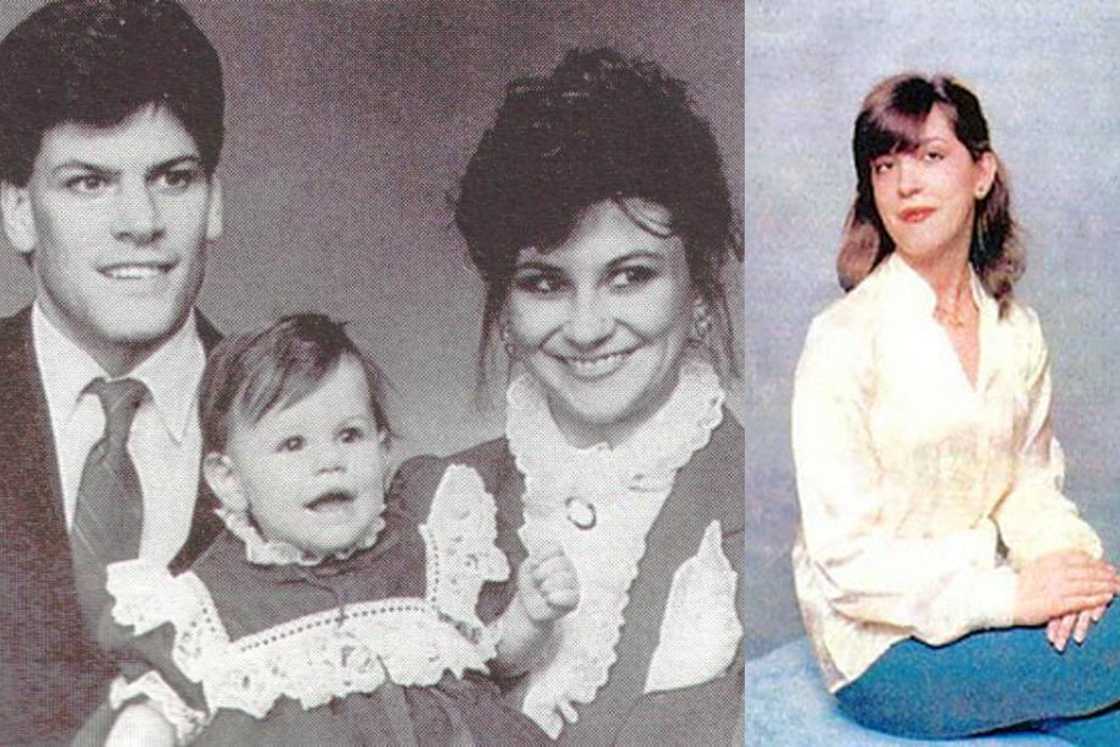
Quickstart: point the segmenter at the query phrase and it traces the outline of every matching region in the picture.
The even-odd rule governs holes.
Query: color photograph
[[[1114,563],[1120,548],[1113,372],[1120,358],[1120,336],[1112,318],[1120,272],[1113,251],[1120,234],[1114,208],[1120,195],[1117,141],[1120,92],[1110,75],[1120,35],[1120,12],[1108,3],[762,3],[747,3],[746,229],[747,623],[747,742],[752,745],[1023,744],[1114,744],[1118,739],[1116,651],[1120,649],[1120,613],[1108,605],[1120,588]]]

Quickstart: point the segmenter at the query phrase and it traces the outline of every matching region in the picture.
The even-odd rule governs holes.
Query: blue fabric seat
[[[840,712],[833,697],[825,689],[808,640],[804,636],[746,664],[746,744],[761,747],[808,747],[814,745],[855,745],[873,747],[888,745],[942,745],[990,747],[1068,747],[1068,742],[1051,736],[1036,734],[1009,734],[948,741],[927,741],[896,738],[863,728]]]

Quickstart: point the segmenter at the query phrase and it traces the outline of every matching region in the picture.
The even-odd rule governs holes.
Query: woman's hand
[[[1056,619],[1054,634],[1061,634],[1066,624],[1060,621],[1067,615],[1073,614],[1075,619],[1068,623],[1070,632],[1076,627],[1078,613],[1089,612],[1107,605],[1120,590],[1120,581],[1115,568],[1080,551],[1060,551],[1043,556],[1023,567],[1019,572],[1015,603],[1014,625],[1039,625]],[[1056,635],[1064,648],[1069,632],[1064,635]],[[1083,621],[1082,625],[1087,632],[1088,621]]]
[[[578,580],[573,566],[559,543],[549,543],[537,549],[520,567],[518,573],[518,595],[529,619],[536,623],[551,622],[565,615],[577,606],[579,599]]]
[[[1106,605],[1102,605],[1089,610],[1085,610],[1075,613],[1069,613],[1059,618],[1053,618],[1048,622],[1046,632],[1048,641],[1059,652],[1063,651],[1071,636],[1078,645],[1082,644],[1087,636],[1091,625],[1100,621],[1106,609]]]

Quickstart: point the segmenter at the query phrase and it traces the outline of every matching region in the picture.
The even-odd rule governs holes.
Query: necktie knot
[[[90,383],[86,390],[97,396],[100,401],[105,417],[105,429],[104,436],[111,448],[118,448],[124,445],[127,441],[132,422],[147,390],[143,383],[135,379],[121,379],[109,381],[99,377]]]

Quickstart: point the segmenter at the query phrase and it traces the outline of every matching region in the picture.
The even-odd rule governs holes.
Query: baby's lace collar
[[[523,374],[513,381],[507,391],[506,437],[519,469],[524,475],[541,475],[566,465],[582,464],[591,455],[599,456],[612,465],[612,471],[626,484],[655,489],[671,482],[677,470],[688,462],[694,452],[708,443],[711,433],[721,422],[725,393],[711,364],[699,357],[689,356],[682,363],[677,386],[668,400],[655,414],[624,442],[612,448],[604,442],[584,449],[572,446],[565,438],[552,417],[544,390],[530,374]]]
[[[315,566],[329,559],[345,560],[358,552],[373,547],[386,523],[380,515],[372,522],[368,530],[349,548],[324,556],[309,552],[286,542],[267,541],[252,523],[247,513],[232,510],[223,506],[215,510],[229,531],[240,539],[245,547],[246,558],[250,563],[267,566],[297,565],[307,567]]]

